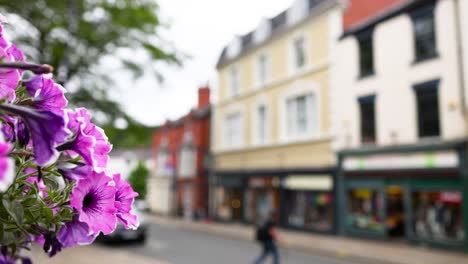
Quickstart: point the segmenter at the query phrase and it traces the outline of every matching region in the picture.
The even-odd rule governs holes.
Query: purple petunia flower
[[[29,95],[33,97],[33,106],[37,109],[50,110],[48,111],[61,113],[66,106],[68,102],[64,95],[65,89],[61,85],[57,84],[52,80],[51,75],[38,75],[23,83]]]
[[[83,158],[87,165],[92,166],[95,171],[100,172],[104,171],[107,166],[109,158],[108,153],[112,150],[112,146],[109,142],[108,139],[103,130],[91,122],[91,117],[88,111],[83,108],[79,108],[74,112],[68,111],[68,129],[69,129],[76,134],[75,139],[71,142],[66,144],[68,145],[66,149],[71,150],[79,154]]]
[[[115,206],[117,210],[116,216],[120,223],[122,223],[126,229],[130,228],[134,229],[138,228],[139,224],[138,217],[131,213],[132,207],[134,200],[134,198],[138,196],[138,193],[134,192],[134,191],[128,182],[121,178],[120,174],[116,174],[112,177],[115,183],[116,192],[115,197]]]
[[[63,248],[67,248],[72,247],[78,245],[88,245],[92,243],[96,238],[97,234],[90,234],[88,224],[84,222],[78,221],[78,215],[75,215],[72,221],[67,223],[59,231],[57,235],[58,241],[62,244]]]
[[[63,143],[69,134],[65,126],[65,116],[62,116],[56,113],[44,110],[33,110],[29,108],[8,104],[1,104],[0,109],[4,110],[17,115],[21,117],[29,131],[31,137],[34,150],[34,155],[36,163],[41,166],[44,166],[56,161],[58,157],[58,153],[55,148],[58,144]]]
[[[72,165],[68,166],[62,165],[58,167],[58,171],[67,179],[71,181],[77,181],[81,179],[85,178],[91,175],[92,175],[93,171],[92,167],[87,165]]]
[[[4,141],[3,134],[0,133],[0,192],[5,192],[13,182],[14,181],[15,171],[15,167],[14,160],[11,158],[7,156],[13,147],[8,143]]]
[[[11,103],[15,98],[15,90],[17,87],[22,75],[22,71],[15,69],[0,69],[0,98],[7,98]],[[4,62],[24,62],[24,56],[22,52],[13,44],[4,38],[3,33],[3,28],[1,24],[1,18],[0,21],[0,59]]]
[[[16,139],[17,139],[20,146],[27,146],[29,142],[30,138],[30,135],[25,123],[23,120],[19,119],[16,123],[15,130]]]
[[[70,205],[78,211],[79,215],[79,221],[88,224],[90,233],[97,234],[101,232],[106,235],[114,231],[116,227],[116,221],[115,194],[116,190],[115,185],[111,178],[104,173],[93,172],[92,176],[80,180],[73,190],[70,196]]]
[[[0,253],[0,264],[15,264],[16,262],[15,258],[8,252],[8,247],[6,246],[1,246]]]
[[[3,134],[5,140],[12,143],[16,141],[15,126],[16,128],[17,119],[16,117],[8,116],[2,116],[3,121],[5,121],[5,122],[1,127],[1,131]]]
[[[50,232],[48,232],[42,236],[43,242],[43,248],[44,252],[48,254],[49,257],[52,257],[62,250],[62,244],[58,241],[57,237]],[[40,239],[38,242],[41,243]]]

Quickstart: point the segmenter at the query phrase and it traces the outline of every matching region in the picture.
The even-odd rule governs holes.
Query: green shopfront
[[[386,240],[391,239],[405,240],[414,243],[468,251],[468,186],[467,141],[455,141],[437,144],[391,147],[343,151],[339,153],[339,208],[340,216],[339,229],[340,233],[353,236]]]

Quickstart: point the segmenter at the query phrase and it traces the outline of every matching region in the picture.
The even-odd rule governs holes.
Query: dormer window
[[[309,9],[309,0],[295,0],[293,4],[287,13],[287,21],[288,25],[293,25],[301,21],[307,16]]]
[[[271,26],[271,21],[268,19],[263,19],[260,23],[255,32],[254,33],[253,38],[255,43],[258,44],[262,42],[268,38],[271,34],[272,27]]]
[[[233,58],[239,55],[242,49],[242,41],[241,37],[237,36],[231,42],[227,48],[227,54],[228,58]]]

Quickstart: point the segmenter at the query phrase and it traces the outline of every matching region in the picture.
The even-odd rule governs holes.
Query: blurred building
[[[457,248],[468,248],[468,200],[467,107],[468,0],[441,0],[437,1],[395,0],[378,1],[352,0],[348,4],[343,21],[344,33],[335,51],[337,59],[332,70],[334,77],[331,99],[334,148],[338,153],[339,181],[339,230],[344,234],[381,239],[400,237],[408,241]]]
[[[219,80],[219,102],[214,109],[212,148],[214,156],[213,185],[214,203],[212,213],[218,220],[259,223],[273,210],[279,212],[279,220],[282,226],[324,232],[333,232],[335,224],[335,184],[334,177],[335,156],[331,149],[330,118],[330,107],[329,103],[331,75],[330,68],[332,51],[341,32],[341,1],[315,0],[296,0],[291,7],[272,18],[262,20],[257,28],[247,34],[235,37],[223,50],[217,65]]]
[[[117,173],[121,174],[123,178],[127,179],[132,171],[137,168],[137,166],[140,161],[143,162],[148,169],[154,167],[153,162],[151,155],[151,148],[137,148],[135,149],[115,149],[111,151],[107,169],[106,172],[110,175]]]
[[[206,160],[209,156],[210,114],[210,91],[208,87],[203,87],[198,90],[198,105],[186,115],[174,121],[168,121],[154,134],[153,147],[153,152],[155,163],[155,169],[150,181],[150,187],[148,193],[150,205],[152,211],[166,215],[172,214],[182,216],[191,219],[195,217],[202,217],[207,214],[208,202],[208,196]]]

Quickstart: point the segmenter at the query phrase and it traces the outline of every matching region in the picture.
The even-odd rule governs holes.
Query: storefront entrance
[[[215,211],[217,219],[223,221],[242,221],[242,188],[235,188],[217,187],[215,191],[216,211]]]
[[[244,213],[244,217],[245,221],[251,223],[255,224],[259,224],[263,222],[270,217],[271,212],[275,212],[278,218],[275,220],[279,221],[280,195],[279,188],[279,180],[275,178],[267,177],[262,178],[260,177],[251,177],[248,182],[248,187],[245,192],[244,200],[245,202]]]
[[[405,209],[404,207],[405,191],[404,187],[397,185],[388,185],[385,190],[386,196],[386,232],[389,237],[404,237],[405,233]]]

